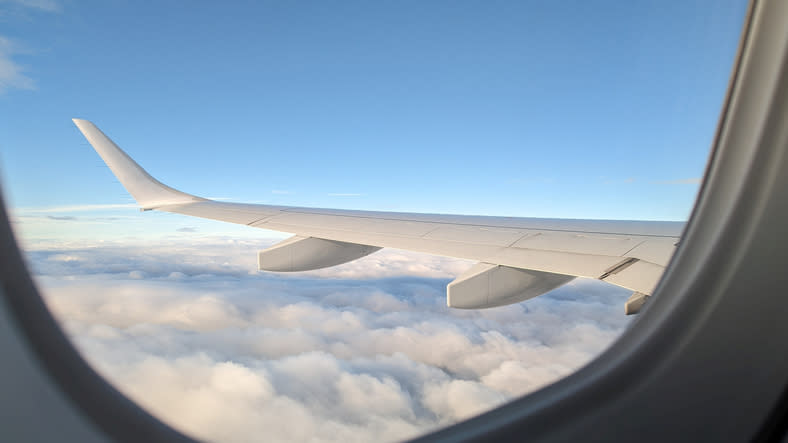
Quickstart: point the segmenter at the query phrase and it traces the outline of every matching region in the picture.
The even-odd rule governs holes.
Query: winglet
[[[74,118],[74,123],[121,183],[137,202],[143,210],[154,209],[160,206],[198,201],[205,201],[205,199],[181,192],[165,185],[151,176],[108,137],[90,121]]]

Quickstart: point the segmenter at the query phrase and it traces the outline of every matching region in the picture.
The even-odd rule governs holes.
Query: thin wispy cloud
[[[32,207],[23,207],[13,208],[12,212],[21,214],[26,213],[57,213],[80,212],[98,211],[105,210],[120,209],[139,208],[137,204],[130,203],[128,204],[92,204],[78,205],[56,206]]]
[[[0,0],[0,4],[10,5],[14,5],[20,7],[43,11],[46,12],[61,12],[61,6],[59,2],[54,0]]]
[[[25,68],[13,59],[13,56],[22,52],[18,44],[3,36],[0,36],[0,95],[10,89],[26,89],[30,90],[35,89],[35,84],[32,78],[26,72]]]
[[[604,184],[631,184],[636,182],[636,179],[632,177],[622,178],[624,179],[616,178],[612,178],[602,177],[602,180]]]
[[[34,90],[36,87],[34,79],[28,73],[28,68],[18,62],[15,58],[15,56],[29,52],[22,44],[5,36],[0,35],[0,95],[12,89]],[[15,9],[19,11],[24,11],[28,10],[44,12],[59,12],[61,8],[59,2],[52,0],[0,0],[0,15],[10,9]]]
[[[661,184],[688,184],[697,185],[701,183],[702,179],[703,178],[684,178],[686,179],[665,180],[657,181],[654,183]]]
[[[552,184],[557,182],[556,178],[550,177],[519,177],[515,178],[511,178],[506,181],[509,184]]]

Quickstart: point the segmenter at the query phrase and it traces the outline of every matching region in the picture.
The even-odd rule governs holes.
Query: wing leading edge
[[[652,293],[679,240],[684,224],[675,222],[551,219],[402,213],[325,209],[219,202],[195,196],[170,188],[152,177],[91,122],[74,118],[74,123],[143,210],[157,210],[217,220],[295,234],[290,238],[258,254],[259,270],[282,271],[301,271],[332,266],[354,260],[386,247],[475,260],[478,264],[448,285],[447,304],[453,307],[475,309],[514,303],[538,296],[564,284],[578,276],[602,280],[635,291],[625,307],[627,314],[636,313]]]

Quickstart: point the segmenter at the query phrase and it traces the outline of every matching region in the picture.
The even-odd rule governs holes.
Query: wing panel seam
[[[511,227],[498,225],[484,224],[476,224],[465,222],[425,221],[410,219],[394,218],[390,218],[382,216],[356,215],[329,213],[324,214],[311,212],[295,209],[280,209],[283,212],[306,215],[312,215],[342,217],[347,218],[359,218],[377,220],[382,220],[396,222],[410,222],[424,224],[436,224],[452,226],[473,226],[500,229],[527,230],[553,232],[563,232],[606,235],[626,235],[644,237],[667,238],[677,238],[677,235],[659,234],[639,234],[597,231],[587,231],[576,229],[566,229],[523,227]]]
[[[630,266],[640,260],[636,258],[628,258],[618,263],[602,274],[598,279],[603,280],[611,275],[616,274]]]
[[[622,256],[626,256],[632,252],[635,249],[646,242],[646,240],[643,240],[641,241],[624,253],[620,255]]]

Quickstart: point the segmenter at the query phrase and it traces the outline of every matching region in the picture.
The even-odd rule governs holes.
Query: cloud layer
[[[171,425],[199,438],[215,441],[371,441],[404,439],[467,418],[552,382],[588,362],[622,332],[628,320],[621,311],[628,292],[599,282],[578,280],[550,294],[516,305],[477,311],[452,310],[445,306],[445,285],[471,262],[397,251],[384,250],[363,259],[333,269],[292,276],[254,272],[255,252],[271,242],[202,238],[186,246],[182,240],[157,244],[108,245],[86,248],[52,247],[30,251],[28,255],[48,304],[89,362],[126,394]]]

